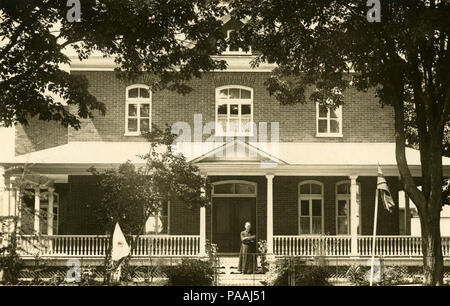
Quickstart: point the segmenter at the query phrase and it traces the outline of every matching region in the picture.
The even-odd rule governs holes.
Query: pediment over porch
[[[214,163],[219,163],[224,164],[228,163],[233,164],[276,164],[287,165],[287,163],[279,158],[274,154],[268,152],[279,152],[276,147],[279,143],[266,143],[264,149],[256,145],[245,142],[238,139],[235,139],[231,141],[213,149],[206,153],[192,159],[191,161],[197,164]]]

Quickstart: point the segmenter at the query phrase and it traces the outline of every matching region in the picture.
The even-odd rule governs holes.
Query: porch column
[[[272,174],[268,174],[266,175],[267,181],[267,232],[267,254],[272,254],[274,253],[273,242],[273,181],[274,175]]]
[[[53,218],[54,198],[54,191],[55,189],[51,187],[49,187],[48,190],[48,202],[47,221],[47,235],[53,235]]]
[[[34,209],[34,231],[35,233],[39,233],[40,231],[40,187],[36,187],[35,190]]]
[[[350,191],[351,195],[350,212],[351,235],[351,256],[358,256],[358,248],[357,250],[358,243],[357,239],[358,239],[359,214],[359,207],[357,201],[357,188],[358,188],[356,180],[357,176],[352,175],[350,178],[351,182]]]
[[[206,207],[202,206],[201,208],[200,206],[200,237],[199,241],[200,245],[199,248],[199,256],[206,256]],[[206,192],[204,188],[203,187],[201,191],[203,196],[205,196]]]

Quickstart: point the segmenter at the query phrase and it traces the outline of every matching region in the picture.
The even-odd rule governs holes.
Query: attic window
[[[237,45],[229,44],[227,47],[226,52],[225,50],[224,54],[233,55],[251,55],[251,49],[248,51],[247,52],[242,50],[243,49],[236,46]],[[232,34],[230,34],[236,30],[227,30],[227,40],[230,40]]]

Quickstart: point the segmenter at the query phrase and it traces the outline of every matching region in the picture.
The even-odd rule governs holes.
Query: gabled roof
[[[237,139],[234,140],[224,144],[196,158],[192,159],[192,162],[197,163],[244,163],[248,164],[257,163],[264,163],[287,164],[287,163],[255,146]]]

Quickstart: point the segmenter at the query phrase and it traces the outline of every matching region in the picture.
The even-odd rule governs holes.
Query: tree
[[[397,164],[404,190],[416,205],[421,220],[424,272],[424,283],[428,285],[443,284],[443,263],[440,234],[440,214],[442,202],[442,188],[443,174],[442,167],[443,139],[449,135],[444,130],[449,120],[450,106],[450,56],[448,47],[450,32],[450,7],[447,1],[432,0],[428,1],[381,1],[381,22],[369,22],[367,16],[368,8],[365,1],[348,1],[344,0],[320,1],[235,0],[231,2],[233,18],[246,19],[246,23],[233,39],[244,48],[249,44],[260,54],[253,64],[267,61],[278,65],[267,82],[268,89],[282,104],[303,103],[309,100],[331,108],[343,103],[343,96],[350,85],[362,91],[374,89],[382,105],[390,105],[394,108],[396,155]],[[422,173],[421,181],[422,191],[418,189],[407,163],[405,152],[407,123],[405,119],[405,107],[409,104],[413,105]],[[315,88],[307,98],[306,90],[309,86]]]
[[[226,68],[224,62],[212,59],[210,55],[218,54],[225,47],[220,18],[227,9],[219,4],[220,0],[179,0],[171,1],[155,0],[151,1],[133,0],[125,1],[107,0],[103,1],[91,0],[83,0],[80,7],[81,17],[80,23],[65,19],[71,7],[67,7],[67,1],[55,0],[32,1],[26,0],[2,0],[0,4],[0,101],[0,126],[10,126],[16,123],[27,124],[30,117],[61,122],[65,126],[80,127],[80,118],[92,117],[97,110],[103,115],[106,110],[105,105],[89,92],[89,85],[85,76],[70,74],[61,68],[63,64],[70,64],[70,60],[66,53],[66,46],[74,49],[80,60],[85,59],[94,52],[99,52],[105,56],[113,57],[118,66],[116,70],[119,77],[132,79],[146,73],[149,85],[155,90],[165,88],[185,93],[191,89],[183,83],[191,78],[200,76],[200,72]],[[72,110],[66,106],[73,106]]]
[[[200,174],[198,167],[188,162],[184,156],[173,151],[172,146],[177,135],[171,133],[171,128],[167,126],[163,131],[153,125],[152,130],[145,135],[149,141],[149,152],[141,157],[145,163],[144,167],[137,168],[130,162],[123,163],[116,169],[108,169],[100,172],[94,168],[89,169],[97,180],[102,196],[101,201],[94,201],[92,204],[99,223],[103,225],[105,230],[110,236],[110,244],[105,259],[107,270],[104,282],[109,283],[114,268],[107,269],[112,266],[111,260],[112,240],[115,224],[119,223],[124,233],[131,243],[131,250],[135,249],[138,237],[143,233],[147,219],[152,215],[157,215],[162,209],[163,205],[171,200],[178,199],[192,209],[208,205],[209,200],[202,191],[208,188],[207,179]]]

